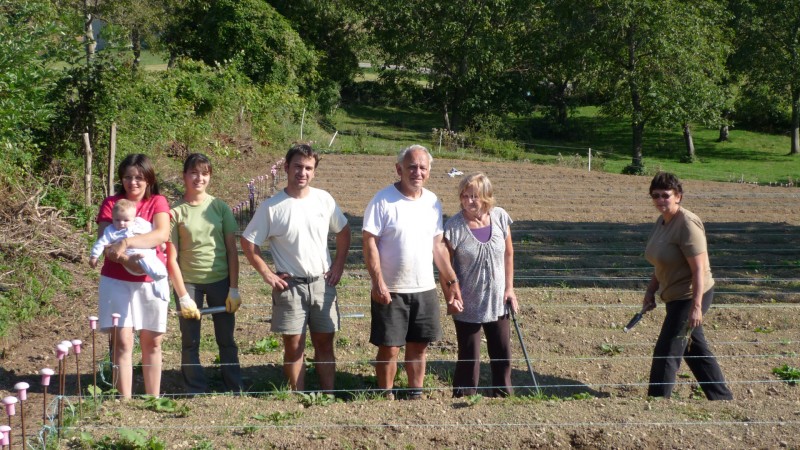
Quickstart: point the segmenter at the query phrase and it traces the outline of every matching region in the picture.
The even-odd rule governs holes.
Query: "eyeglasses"
[[[670,198],[673,194],[671,193],[651,193],[650,195],[653,200],[656,200],[660,198],[665,200]]]
[[[461,194],[461,196],[460,197],[465,200],[471,200],[473,201],[480,200],[480,197],[477,195],[473,195]]]
[[[133,182],[142,183],[146,181],[145,177],[139,176],[124,176],[122,180],[129,183]]]

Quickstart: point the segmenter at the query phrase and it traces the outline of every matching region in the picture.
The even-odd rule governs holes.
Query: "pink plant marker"
[[[23,382],[19,382],[14,385],[14,389],[18,392],[18,399],[22,402],[27,400],[27,391],[30,387],[29,383]]]
[[[57,354],[59,361],[59,366],[58,373],[59,377],[58,394],[58,437],[61,438],[61,430],[63,411],[63,398],[65,386],[65,372],[66,370],[65,357],[68,356],[69,347],[64,344],[65,340],[61,343],[57,345]]]
[[[0,426],[0,446],[9,446],[10,448],[10,443],[11,427],[9,426],[4,425]]]
[[[40,370],[41,378],[41,384],[43,387],[43,413],[42,417],[43,421],[43,427],[46,423],[47,397],[48,386],[50,385],[50,380],[52,375],[54,375],[54,371],[49,368],[44,368]]]
[[[11,396],[7,396],[1,401],[5,406],[6,413],[9,417],[15,415],[16,411],[15,406],[18,401],[17,397]]]
[[[112,324],[114,328],[113,332],[112,341],[111,355],[112,369],[112,388],[115,389],[117,388],[116,378],[117,380],[117,366],[116,349],[117,329],[121,315],[118,313],[112,313]]]
[[[89,319],[92,336],[92,361],[93,383],[93,395],[95,411],[96,412],[97,405],[96,398],[97,380],[96,382],[97,374],[96,351],[96,333],[97,323],[99,319],[95,316],[90,316]]]
[[[47,387],[45,386],[49,386],[51,377],[54,373],[53,369],[48,368],[44,368],[40,370],[41,378],[41,385]]]
[[[2,402],[5,405],[6,413],[8,416],[8,422],[9,432],[7,433],[8,437],[8,442],[9,450],[11,447],[11,436],[10,432],[12,420],[11,418],[16,414],[15,405],[18,401],[17,397],[9,396],[3,399]]]
[[[27,391],[30,386],[27,382],[20,382],[15,384],[14,388],[17,392],[18,397],[20,402],[20,415],[21,421],[22,439],[22,443],[23,449],[27,449],[26,438],[25,418],[24,409],[24,404],[27,399]]]

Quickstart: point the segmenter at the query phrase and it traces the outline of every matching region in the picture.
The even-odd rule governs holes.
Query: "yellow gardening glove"
[[[235,313],[239,308],[241,304],[241,299],[237,288],[229,288],[229,292],[228,296],[226,300],[226,311],[229,313]]]
[[[185,319],[189,319],[200,320],[201,315],[194,300],[187,294],[179,298],[180,312],[181,317]]]

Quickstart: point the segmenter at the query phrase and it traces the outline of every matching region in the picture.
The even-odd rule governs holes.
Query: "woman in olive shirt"
[[[670,398],[682,357],[688,365],[709,400],[729,400],[733,397],[726,384],[721,370],[705,339],[702,326],[703,316],[712,304],[714,282],[711,273],[703,223],[696,215],[680,206],[683,193],[681,182],[673,174],[661,172],[652,179],[649,192],[655,207],[661,213],[648,240],[645,256],[655,269],[643,299],[643,310],[648,311],[656,307],[655,295],[657,291],[666,307],[666,316],[654,350],[650,376],[649,396]]]

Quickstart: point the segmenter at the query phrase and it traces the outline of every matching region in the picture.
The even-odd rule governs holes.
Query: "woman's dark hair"
[[[313,158],[315,161],[315,168],[318,166],[320,158],[319,154],[307,143],[294,143],[287,152],[284,160],[287,167],[289,166],[291,162],[294,157],[300,155],[304,158]]]
[[[196,168],[207,169],[209,174],[213,174],[213,170],[212,165],[209,159],[206,155],[199,153],[193,153],[188,155],[184,163],[183,168],[183,173],[185,174],[191,170]]]
[[[128,168],[133,167],[138,168],[147,183],[144,198],[146,199],[154,195],[158,195],[159,191],[154,168],[150,159],[145,154],[129,154],[119,164],[117,173],[119,184],[117,185],[116,194],[121,196],[125,196],[124,185],[122,181]]]
[[[678,178],[674,174],[666,172],[660,172],[655,175],[650,184],[649,193],[651,193],[655,190],[672,190],[676,195],[683,194],[682,184]]]

